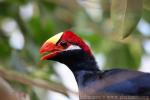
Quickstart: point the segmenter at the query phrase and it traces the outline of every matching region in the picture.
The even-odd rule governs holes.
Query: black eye
[[[60,44],[61,46],[66,47],[67,47],[67,42],[63,41],[61,41]]]

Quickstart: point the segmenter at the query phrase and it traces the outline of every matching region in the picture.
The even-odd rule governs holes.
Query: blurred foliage
[[[150,23],[150,0],[1,0],[0,3],[0,66],[6,70],[10,70],[22,76],[26,75],[30,78],[35,78],[44,80],[48,83],[56,84],[60,84],[64,88],[61,81],[55,81],[51,80],[50,77],[55,74],[59,80],[59,75],[58,77],[53,68],[53,62],[45,61],[40,61],[40,56],[38,51],[42,43],[50,37],[55,34],[62,31],[70,29],[80,36],[89,43],[95,55],[100,54],[104,55],[105,62],[104,63],[104,69],[111,68],[126,68],[135,70],[138,69],[141,63],[141,58],[145,53],[142,45],[144,41],[149,39],[149,36],[145,36],[141,33],[137,27],[136,27],[140,20],[141,19],[145,20],[148,23]],[[7,79],[9,84],[17,90],[22,91],[30,95],[31,100],[36,100],[41,99],[36,95],[39,95],[32,86],[28,86],[28,84],[24,84],[17,81],[17,79],[11,80]],[[23,36],[25,41],[23,49],[18,49],[12,46],[10,42],[12,36],[16,31],[14,30],[19,30]],[[5,31],[9,26],[4,28],[4,24],[7,19],[15,21],[18,27],[10,32]],[[28,6],[30,5],[28,12],[23,12],[21,9]],[[30,17],[25,18],[31,10],[32,13]],[[61,91],[56,91],[67,95]],[[15,41],[20,42],[19,39]]]
[[[119,33],[122,34],[123,34],[123,38],[127,37],[133,30],[136,26],[141,17],[142,9],[142,0],[119,0],[121,1],[116,0],[112,0],[112,6],[111,11],[112,15],[112,19],[115,29],[119,35]]]

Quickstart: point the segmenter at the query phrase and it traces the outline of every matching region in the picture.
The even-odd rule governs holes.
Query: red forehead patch
[[[61,40],[71,42],[69,43],[75,44],[81,47],[84,51],[90,55],[92,55],[91,51],[87,44],[78,36],[72,32],[70,31],[65,31],[62,36],[61,39]]]

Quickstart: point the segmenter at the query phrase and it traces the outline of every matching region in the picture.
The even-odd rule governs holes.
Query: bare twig
[[[30,98],[28,94],[21,92],[19,92],[15,90],[1,77],[0,78],[0,96],[1,100],[30,100]]]
[[[68,95],[67,91],[72,93],[77,94],[77,93],[68,89],[67,89],[63,86],[59,84],[55,83],[49,83],[43,80],[34,78],[35,79],[31,78],[27,77],[29,76],[23,75],[22,75],[13,71],[10,71],[5,69],[1,67],[0,68],[0,76],[4,78],[5,79],[12,81],[16,81],[26,85],[33,86],[35,86],[46,89],[53,91],[58,92],[67,96],[68,96]]]

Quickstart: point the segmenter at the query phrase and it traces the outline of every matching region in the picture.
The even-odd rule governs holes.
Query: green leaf
[[[55,32],[53,32],[54,28],[54,22],[51,20],[46,18],[41,21],[41,20],[38,16],[34,16],[29,22],[28,24],[29,26],[32,31],[32,36],[36,44],[40,44],[44,41],[48,39],[48,38],[54,34],[51,34]],[[45,24],[40,23],[42,22]]]
[[[135,28],[139,21],[141,17],[142,9],[142,0],[112,0],[111,9],[111,17],[114,28],[114,31],[118,34],[116,35],[121,34],[121,37],[125,38],[132,33],[132,32]],[[120,35],[119,36],[120,38]]]
[[[4,38],[0,37],[0,48],[1,46],[0,53],[0,58],[3,62],[4,59],[9,57],[11,52],[11,48],[9,46],[8,41]],[[1,33],[0,32],[0,34],[1,34]]]
[[[143,8],[147,10],[150,10],[150,0],[144,0],[143,3]]]
[[[103,12],[103,18],[104,18],[110,17],[110,0],[100,0],[100,2]]]
[[[116,44],[116,45],[112,47],[112,49],[107,52],[106,55],[106,65],[105,63],[106,68],[123,68],[134,69],[138,69],[139,63],[140,65],[140,60],[141,56],[140,56],[138,51],[136,51],[136,50],[140,49],[136,47],[135,50],[133,45],[133,48],[130,48],[130,46],[126,44]]]
[[[145,9],[143,12],[142,18],[149,23],[150,23],[150,10]]]

